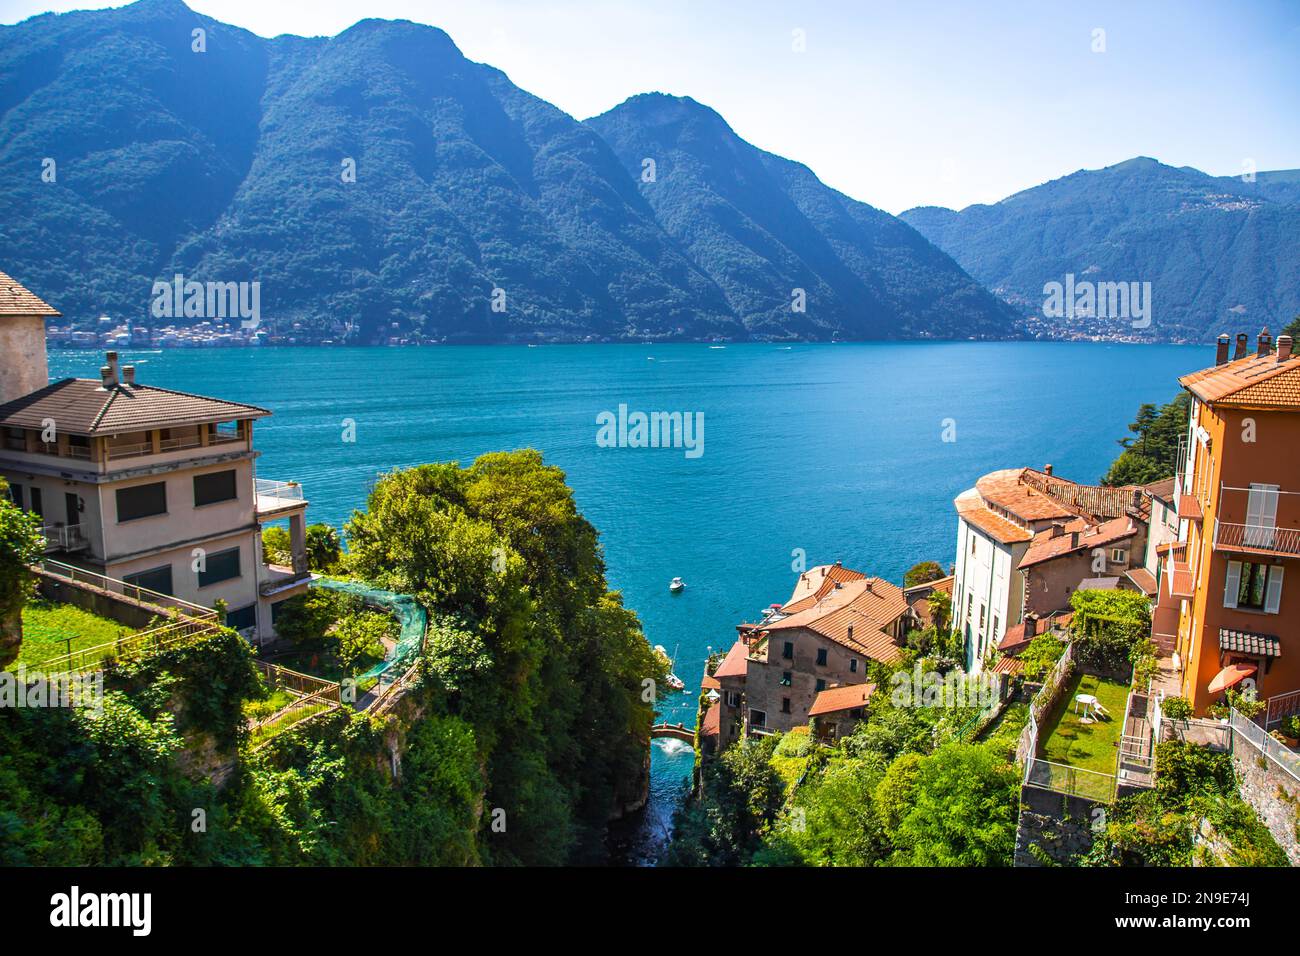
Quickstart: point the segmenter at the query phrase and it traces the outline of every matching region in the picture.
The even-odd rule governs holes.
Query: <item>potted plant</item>
[[[1293,714],[1283,719],[1280,728],[1282,739],[1285,744],[1293,749],[1300,745],[1300,714]]]
[[[1194,712],[1192,706],[1186,698],[1179,696],[1166,698],[1161,705],[1161,710],[1164,717],[1171,720],[1184,721],[1190,718]]]

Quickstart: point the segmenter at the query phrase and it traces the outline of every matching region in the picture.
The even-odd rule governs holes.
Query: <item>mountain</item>
[[[272,329],[375,341],[394,334],[455,342],[785,337],[842,338],[1010,334],[1016,317],[907,225],[825,188],[806,169],[743,145],[712,113],[729,152],[712,157],[698,189],[669,174],[660,193],[640,190],[626,160],[599,133],[603,125],[630,139],[633,125],[603,118],[586,125],[513,85],[500,70],[467,60],[443,31],[403,21],[364,20],[334,38],[260,37],[195,13],[178,0],[142,0],[124,8],[40,16],[0,30],[0,201],[10,213],[0,224],[3,267],[83,326],[100,314],[145,321],[156,281],[180,275],[202,282],[258,282],[261,320]],[[723,232],[703,243],[681,224],[692,218]],[[791,287],[808,288],[808,312],[790,311]]]
[[[1142,156],[1101,170],[1083,170],[1014,195],[992,205],[974,205],[960,211],[920,206],[900,216],[951,256],[972,275],[1028,315],[1042,315],[1046,282],[1065,283],[1067,274],[1094,281],[1151,282],[1151,324],[1141,337],[1169,341],[1207,341],[1222,331],[1282,325],[1300,309],[1300,171],[1260,172],[1251,183],[1236,177],[1213,177],[1192,168],[1175,168]],[[1060,333],[1127,331],[1127,322],[1084,318],[1054,320]]]
[[[690,99],[656,94],[639,95],[586,122],[609,143],[666,230],[718,287],[754,336],[878,338],[1008,336],[1016,318],[943,254],[900,220],[825,186],[806,166],[763,151],[742,140],[716,112]],[[804,311],[794,309],[795,289],[804,291]]]

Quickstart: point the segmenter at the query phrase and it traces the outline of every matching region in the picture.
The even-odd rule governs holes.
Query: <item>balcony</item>
[[[44,553],[61,552],[70,553],[86,549],[89,545],[85,526],[81,524],[71,525],[48,525],[41,530],[44,537]]]
[[[1177,599],[1191,599],[1194,595],[1194,585],[1188,559],[1186,543],[1179,543],[1169,549],[1166,556],[1165,583],[1170,596]]]
[[[173,438],[161,439],[156,451],[152,441],[147,441],[117,445],[108,444],[107,449],[107,456],[110,461],[115,461],[152,455],[241,442],[243,439],[237,434],[218,430],[210,435],[206,447],[197,435]]]
[[[1216,518],[1213,545],[1216,550],[1227,551],[1249,555],[1258,555],[1270,557],[1300,557],[1300,529],[1277,527],[1273,525],[1232,523],[1220,521]]]
[[[262,573],[262,579],[259,585],[259,592],[262,597],[272,597],[297,587],[310,581],[312,576],[305,568],[298,570],[287,566],[268,564],[263,566]]]
[[[265,479],[255,479],[256,508],[259,519],[268,520],[285,517],[306,508],[307,504],[301,484],[294,482],[284,482]]]

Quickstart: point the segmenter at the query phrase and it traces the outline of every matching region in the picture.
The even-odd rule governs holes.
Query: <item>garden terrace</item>
[[[1064,690],[1044,724],[1038,743],[1038,752],[1025,779],[1028,785],[1101,801],[1110,801],[1115,795],[1120,738],[1122,733],[1129,689],[1126,683],[1075,671],[1068,679]],[[1075,700],[1079,694],[1093,695],[1107,714],[1087,717],[1087,708]]]

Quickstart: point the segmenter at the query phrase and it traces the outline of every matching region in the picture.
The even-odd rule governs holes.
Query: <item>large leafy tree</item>
[[[454,463],[426,465],[388,475],[375,486],[365,511],[354,513],[346,528],[351,567],[378,585],[413,594],[438,618],[426,651],[447,712],[469,723],[487,770],[489,809],[481,836],[484,858],[493,862],[551,864],[596,856],[610,811],[640,795],[655,689],[665,677],[634,616],[608,588],[596,531],[578,512],[561,470],[545,465],[538,451],[487,454],[465,469]]]

